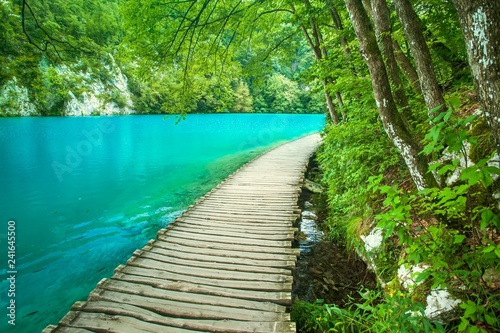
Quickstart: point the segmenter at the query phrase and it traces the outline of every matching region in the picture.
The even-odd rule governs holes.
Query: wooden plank
[[[286,307],[269,302],[247,300],[229,297],[220,297],[222,296],[193,293],[186,291],[180,292],[158,288],[148,285],[136,284],[125,281],[104,279],[97,284],[97,289],[101,289],[111,291],[142,296],[186,303],[211,305],[263,311],[270,312],[276,312],[285,313]]]
[[[142,258],[133,256],[127,261],[127,265],[151,269],[152,270],[159,270],[178,273],[181,274],[215,279],[226,280],[260,281],[279,282],[291,282],[292,278],[291,276],[287,276],[269,273],[257,273],[234,271],[229,271],[217,269],[194,267],[187,267],[180,265],[170,264],[146,258]]]
[[[248,230],[256,233],[260,232],[264,233],[270,231],[274,233],[279,232],[288,231],[293,229],[290,222],[283,223],[278,225],[269,223],[270,224],[249,222],[227,221],[223,221],[216,219],[209,219],[191,216],[177,218],[172,224],[179,222],[184,222],[188,224],[199,225],[203,225],[210,226],[210,228],[215,228],[219,226],[225,229],[232,229],[236,230],[241,229]]]
[[[287,218],[294,212],[288,208],[286,211],[279,211],[275,210],[271,211],[264,211],[260,209],[259,210],[257,205],[255,210],[247,209],[243,210],[233,209],[225,209],[221,207],[218,209],[211,208],[206,206],[202,204],[195,207],[190,210],[190,212],[195,213],[225,215],[229,215],[237,217],[241,216],[257,218],[262,218],[266,219],[270,217],[274,219]]]
[[[289,314],[285,313],[263,311],[230,307],[201,304],[187,303],[143,296],[123,293],[100,289],[96,289],[89,294],[89,301],[108,301],[123,304],[129,304],[164,315],[169,316],[187,318],[212,319],[221,320],[225,319],[255,321],[290,321]]]
[[[43,333],[92,333],[92,331],[86,330],[87,329],[68,327],[61,327],[52,325],[48,325],[42,332]]]
[[[185,223],[181,224],[179,223],[177,224],[170,224],[167,230],[175,230],[184,232],[188,232],[207,235],[220,236],[254,239],[276,241],[289,241],[293,240],[294,236],[294,231],[283,232],[263,233],[258,234],[248,230],[233,231],[233,230],[226,228],[217,229],[215,228],[205,228],[197,226],[190,225]]]
[[[189,217],[197,217],[205,219],[215,219],[219,221],[240,222],[251,222],[257,224],[269,224],[286,226],[296,221],[299,216],[298,214],[291,214],[290,217],[279,217],[275,218],[271,216],[265,217],[253,217],[250,215],[240,215],[236,216],[228,213],[224,213],[218,214],[205,212],[187,211],[182,216]]]
[[[300,254],[300,250],[295,248],[275,247],[263,246],[252,246],[236,244],[216,243],[210,243],[187,239],[173,236],[174,235],[162,236],[158,236],[159,240],[173,243],[183,245],[195,247],[208,249],[227,250],[247,252],[262,253],[285,254],[298,256]]]
[[[297,197],[300,192],[299,190],[289,190],[273,191],[272,189],[259,187],[253,188],[245,187],[241,187],[237,189],[231,188],[221,188],[215,193],[212,195],[229,195],[235,198],[245,199],[251,198],[256,199],[260,198],[261,200],[270,199],[282,199],[287,197],[292,198]]]
[[[134,256],[158,261],[169,264],[189,267],[208,268],[229,271],[235,271],[255,273],[280,274],[285,275],[291,275],[291,270],[280,268],[246,265],[242,262],[238,263],[218,263],[214,257],[212,262],[208,262],[200,260],[195,260],[172,257],[149,251],[144,251],[138,250],[134,252]]]
[[[246,238],[230,236],[222,236],[206,234],[196,233],[181,230],[181,229],[172,228],[164,233],[160,232],[160,236],[169,237],[175,237],[199,241],[215,243],[234,244],[246,245],[256,247],[264,246],[267,247],[277,247],[281,248],[286,247],[288,248],[292,246],[291,241],[275,240],[271,240],[250,238]]]
[[[272,197],[268,195],[248,195],[235,197],[234,195],[222,193],[223,192],[214,192],[214,193],[206,195],[200,198],[201,202],[217,201],[229,203],[231,202],[240,203],[238,202],[253,203],[259,203],[282,204],[286,204],[297,205],[298,195],[295,194],[284,197],[282,196]]]
[[[249,266],[293,269],[295,266],[295,261],[289,260],[260,260],[244,258],[238,258],[226,256],[216,256],[212,254],[192,253],[181,251],[168,250],[160,247],[145,247],[143,250],[165,256],[175,258],[211,263],[222,263],[239,265],[244,264]]]
[[[195,283],[202,285],[214,286],[228,288],[246,290],[267,291],[286,292],[291,291],[291,283],[289,282],[250,281],[228,280],[220,279],[214,279],[203,277],[195,276],[160,270],[153,270],[137,266],[119,266],[115,271],[115,272],[161,279],[186,282]]]
[[[199,247],[196,244],[194,245],[177,244],[158,240],[148,243],[152,246],[175,251],[182,251],[187,253],[211,255],[219,257],[238,258],[260,260],[267,260],[272,262],[285,261],[296,261],[296,254],[281,254],[253,252],[246,252],[235,249],[215,249]],[[280,267],[279,265],[274,267]]]
[[[271,302],[287,306],[291,305],[291,296],[290,292],[259,291],[255,290],[244,290],[205,285],[195,283],[163,279],[120,273],[115,273],[111,279],[116,280],[131,282],[138,284],[142,284],[164,289],[201,294],[213,295],[258,301]]]
[[[60,325],[86,329],[95,332],[126,333],[198,333],[201,331],[195,330],[183,329],[174,327],[155,324],[140,320],[131,317],[125,316],[109,315],[101,313],[91,313],[70,311],[63,319],[60,323]]]
[[[113,302],[97,301],[92,302],[78,303],[73,306],[73,311],[98,312],[114,315],[121,315],[136,318],[145,321],[172,327],[176,327],[190,329],[200,331],[206,331],[218,333],[228,332],[229,333],[256,332],[263,333],[286,332],[294,332],[295,327],[292,323],[286,322],[259,322],[237,321],[223,320],[219,321],[176,318],[161,316],[153,312],[134,306],[126,304],[118,304]]]
[[[231,210],[233,209],[249,211],[259,211],[268,213],[274,211],[280,211],[290,213],[288,212],[293,212],[299,209],[299,207],[295,205],[287,204],[276,204],[272,205],[270,204],[266,204],[263,202],[256,204],[253,202],[243,201],[245,200],[239,201],[229,202],[221,200],[218,201],[214,200],[208,200],[199,205],[211,209]]]

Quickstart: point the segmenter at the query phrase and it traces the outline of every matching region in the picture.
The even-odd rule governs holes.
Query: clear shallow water
[[[124,263],[134,250],[142,247],[149,239],[154,238],[157,230],[165,226],[191,204],[241,165],[273,145],[322,129],[325,120],[323,115],[245,115],[217,114],[213,115],[191,115],[175,126],[177,119],[151,116],[17,118],[0,118],[0,272],[0,332],[39,332],[48,324],[56,324],[75,301],[83,300],[101,278],[112,276],[114,267]],[[7,276],[7,223],[10,219],[16,222],[16,327],[7,324],[8,285]]]

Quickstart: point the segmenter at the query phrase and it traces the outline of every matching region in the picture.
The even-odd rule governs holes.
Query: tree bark
[[[325,80],[324,85],[325,96],[327,103],[327,105],[330,115],[331,118],[334,123],[337,124],[341,121],[340,120],[336,112],[336,109],[334,104],[330,93],[327,87],[327,84]]]
[[[445,102],[438,84],[429,50],[424,37],[420,23],[420,21],[409,0],[394,0],[393,2],[397,13],[408,41],[411,52],[414,57],[421,88],[426,106],[430,110],[440,105],[444,105]]]
[[[395,56],[399,67],[412,87],[413,91],[419,95],[422,95],[422,91],[420,85],[418,75],[415,69],[408,58],[403,52],[398,42],[393,39],[393,47]]]
[[[334,22],[335,27],[337,30],[342,32],[344,30],[344,26],[340,17],[337,10],[331,0],[326,0],[327,5],[333,22]],[[348,42],[345,36],[341,35],[340,36],[340,42],[347,60],[350,57],[351,51],[350,47],[348,46]]]
[[[408,112],[408,101],[400,75],[398,67],[394,53],[392,35],[392,31],[390,23],[390,12],[386,2],[386,0],[371,0],[372,16],[378,43],[386,65],[388,75],[393,88],[396,103],[401,109],[407,120],[411,116]]]
[[[469,63],[471,70],[475,87],[484,113],[492,130],[493,137],[495,138],[497,152],[500,153],[500,4],[498,1],[486,0],[453,0],[458,13],[462,31],[466,42]]]
[[[431,173],[427,173],[428,168],[428,164],[425,157],[419,154],[421,148],[404,124],[403,120],[399,114],[391,92],[390,85],[383,59],[377,44],[375,34],[371,28],[369,19],[366,12],[363,7],[361,0],[345,0],[346,5],[350,15],[352,23],[360,44],[360,49],[363,57],[367,65],[371,76],[372,86],[380,116],[385,130],[390,138],[401,153],[408,167],[413,180],[418,189],[423,189],[429,187],[439,186]]]
[[[347,115],[345,111],[343,100],[341,95],[340,92],[337,92],[335,93],[337,101],[339,105],[343,121],[345,122],[348,120]]]

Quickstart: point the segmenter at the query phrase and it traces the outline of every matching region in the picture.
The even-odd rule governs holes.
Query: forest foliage
[[[116,86],[116,70],[126,75],[134,111],[139,114],[156,113],[266,112],[289,113],[322,113],[324,106],[320,97],[322,91],[312,90],[316,84],[305,77],[312,60],[303,41],[293,35],[288,45],[294,57],[285,52],[263,53],[265,48],[262,44],[270,42],[267,36],[247,47],[227,54],[223,65],[218,68],[208,63],[208,58],[200,54],[184,54],[180,52],[172,57],[162,53],[169,41],[168,31],[161,31],[162,39],[152,33],[152,28],[143,28],[155,19],[154,13],[141,11],[141,25],[132,20],[134,9],[130,3],[113,0],[69,1],[62,0],[52,1],[33,0],[20,2],[2,1],[0,7],[2,17],[0,41],[0,115],[7,115],[7,110],[14,109],[23,101],[21,91],[26,90],[29,99],[40,115],[64,115],[65,108],[72,99],[82,101],[84,93],[96,93],[96,82],[102,83],[105,88],[97,94],[102,103],[113,102],[122,109],[127,103],[121,91]],[[221,36],[221,42],[229,43],[228,36]],[[188,69],[184,65],[187,56],[190,60]]]
[[[500,331],[500,271],[499,198],[500,90],[500,5],[494,0],[323,0],[259,0],[114,1],[98,0],[77,2],[29,0],[32,9],[25,18],[27,31],[23,34],[20,16],[23,6],[2,0],[0,84],[16,81],[27,88],[43,114],[53,114],[67,102],[68,91],[77,96],[87,89],[78,75],[72,76],[60,71],[61,65],[111,81],[105,69],[115,61],[127,77],[134,105],[138,113],[203,112],[326,112],[329,119],[318,155],[329,213],[326,228],[330,239],[360,251],[374,267],[380,279],[381,290],[363,292],[361,301],[341,308],[329,304],[296,302],[291,313],[304,332],[330,331],[339,332],[496,332]],[[428,312],[428,295],[449,292],[456,306],[439,318]],[[376,252],[367,251],[361,237],[378,230],[383,240]],[[414,287],[409,287],[397,275],[400,269],[418,268],[413,275]],[[122,96],[111,88],[109,99],[123,104]]]

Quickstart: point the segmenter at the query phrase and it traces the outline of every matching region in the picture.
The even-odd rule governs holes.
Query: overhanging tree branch
[[[43,52],[47,52],[49,46],[51,46],[59,58],[62,59],[56,44],[68,45],[72,48],[75,48],[72,44],[67,41],[62,40],[55,38],[45,30],[38,20],[33,10],[26,0],[23,0],[22,5],[21,17],[23,34],[27,37],[29,43],[39,50]],[[29,14],[35,23],[35,27],[41,31],[44,37],[40,45],[35,42],[31,37],[27,30],[26,25],[27,16],[26,15],[26,9],[29,13]]]

